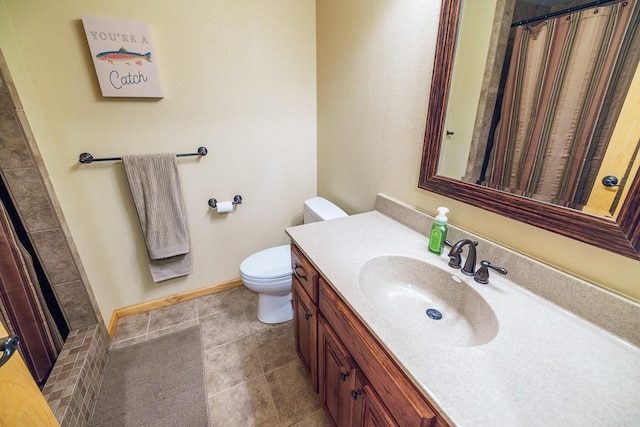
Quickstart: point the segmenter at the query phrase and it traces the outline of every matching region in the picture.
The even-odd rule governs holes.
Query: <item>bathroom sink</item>
[[[403,334],[409,334],[420,340],[446,345],[460,347],[479,346],[492,340],[498,332],[498,321],[492,309],[474,288],[457,277],[460,273],[455,270],[445,270],[416,259],[400,256],[381,256],[367,261],[361,268],[359,275],[359,285],[376,314],[386,320],[391,327]]]

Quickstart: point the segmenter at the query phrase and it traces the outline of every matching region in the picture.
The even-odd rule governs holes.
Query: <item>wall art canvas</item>
[[[82,21],[103,97],[140,97],[163,98],[162,89],[160,84],[155,55],[148,24],[143,22],[88,16],[83,16]]]

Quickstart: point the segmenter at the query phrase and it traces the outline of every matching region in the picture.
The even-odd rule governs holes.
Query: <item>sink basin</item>
[[[381,256],[367,261],[361,268],[359,275],[359,285],[377,315],[383,318],[400,333],[412,335],[417,339],[450,346],[463,347],[479,346],[492,340],[498,332],[498,321],[492,309],[474,288],[461,280],[456,270],[445,270],[416,259],[400,256]]]

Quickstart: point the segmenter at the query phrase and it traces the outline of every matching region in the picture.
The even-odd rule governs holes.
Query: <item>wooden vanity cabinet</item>
[[[326,281],[313,267],[296,246],[292,244],[292,268],[294,265],[293,286],[296,349],[304,365],[309,369],[312,381],[329,419],[337,426],[392,426],[443,427],[448,425],[429,404],[426,399],[367,328]],[[300,275],[307,276],[307,285],[300,279]],[[308,282],[311,277],[315,284]]]
[[[325,318],[320,313],[319,318],[318,341],[318,375],[320,398],[326,413],[335,426],[377,426],[391,427],[397,425],[388,411],[355,363]]]

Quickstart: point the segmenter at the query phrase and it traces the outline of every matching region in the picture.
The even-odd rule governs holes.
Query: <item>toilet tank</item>
[[[304,224],[348,216],[344,211],[334,204],[327,200],[321,197],[315,197],[305,201],[303,210]]]

